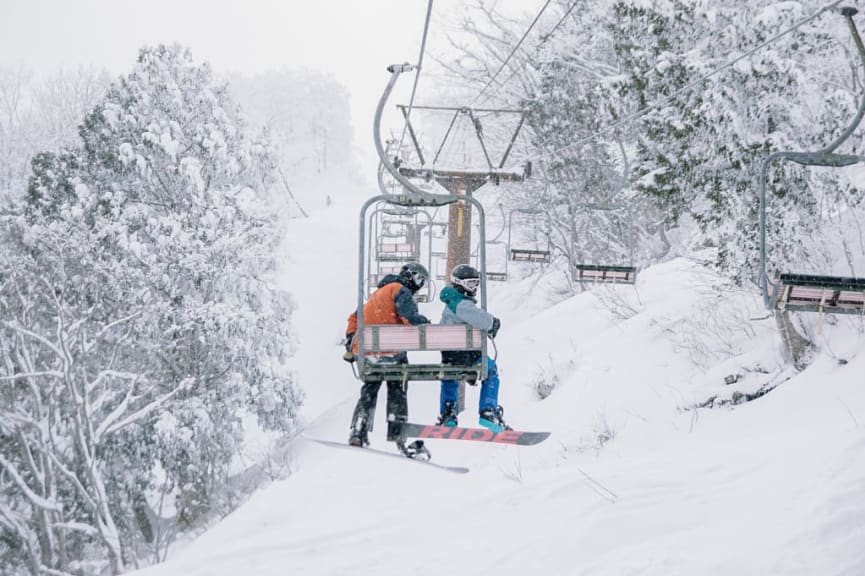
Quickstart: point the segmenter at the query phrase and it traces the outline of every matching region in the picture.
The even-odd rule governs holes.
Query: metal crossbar
[[[470,350],[483,351],[485,344],[485,335],[482,330],[468,326],[433,325],[425,324],[414,326],[388,325],[368,325],[364,327],[363,337],[359,342],[359,354],[367,354],[394,355],[402,352],[417,351],[443,351]],[[461,365],[439,364],[395,364],[368,360],[363,362],[362,377],[366,379],[434,380],[449,379],[459,380],[468,379],[482,380],[485,374],[484,364]]]
[[[846,314],[860,314],[865,313],[865,278],[837,277],[793,274],[780,274],[780,283],[775,286],[776,307],[781,310],[828,312]]]
[[[408,252],[413,253],[415,249],[414,245],[410,243],[385,243],[379,245],[379,252],[391,253],[404,252]]]
[[[611,266],[599,265],[577,264],[574,268],[574,281],[581,281],[630,284],[635,284],[636,274],[636,268],[631,266]]]

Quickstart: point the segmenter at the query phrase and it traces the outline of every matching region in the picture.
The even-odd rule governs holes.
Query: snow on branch
[[[116,407],[114,411],[100,424],[95,433],[95,439],[97,442],[102,438],[142,419],[173,397],[187,386],[188,382],[184,381],[176,388],[170,392],[159,397],[149,403],[140,409],[130,414],[121,420],[118,420],[123,414],[129,406],[131,395],[134,385],[130,387],[129,391],[121,404]]]
[[[46,510],[61,512],[62,508],[57,503],[46,499],[33,492],[19,473],[13,464],[8,461],[0,453],[0,468],[4,468],[18,488],[34,506]]]
[[[27,336],[41,343],[52,350],[58,357],[65,357],[58,347],[47,339],[40,335],[32,331],[17,325],[17,323],[5,321],[2,325],[13,331],[25,336]]]

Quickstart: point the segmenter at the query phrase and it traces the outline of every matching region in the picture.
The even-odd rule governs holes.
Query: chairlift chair
[[[602,265],[591,264],[574,264],[574,280],[583,283],[585,282],[594,283],[635,284],[636,268],[632,266]]]
[[[379,281],[387,274],[398,274],[404,264],[422,260],[422,230],[432,224],[432,218],[428,212],[414,207],[407,208],[380,203],[369,215],[370,223],[367,248],[367,267],[368,271],[367,295],[371,294],[377,287]],[[416,294],[417,302],[428,302],[432,297],[432,282]],[[431,266],[432,240],[428,238],[426,265],[429,270]],[[400,233],[397,237],[393,231],[396,227]],[[371,252],[374,245],[376,249],[375,253]],[[395,243],[394,239],[403,240]],[[425,218],[425,223],[420,218]]]
[[[479,229],[479,250],[478,259],[481,275],[480,307],[486,308],[485,249],[484,208],[472,195],[434,194],[422,191],[395,168],[382,147],[381,120],[384,106],[400,74],[412,70],[413,66],[406,64],[388,66],[391,77],[378,103],[374,124],[374,141],[379,158],[385,168],[407,192],[397,195],[384,194],[368,199],[361,207],[358,256],[357,331],[356,336],[358,347],[356,376],[363,381],[386,380],[398,380],[405,382],[412,380],[481,380],[486,376],[487,362],[487,341],[485,332],[470,326],[424,325],[415,326],[389,325],[367,325],[364,321],[365,285],[368,256],[366,230],[368,209],[378,202],[405,207],[437,207],[448,206],[457,201],[471,202],[477,212]],[[374,361],[376,353],[422,352],[444,350],[475,350],[481,353],[481,362],[469,365],[452,365],[439,362],[398,364]]]
[[[361,213],[360,245],[359,249],[358,338],[357,376],[362,380],[440,380],[444,379],[465,380],[482,380],[486,374],[486,334],[469,326],[424,325],[416,326],[388,325],[365,325],[363,321],[363,306],[373,274],[366,274],[367,281],[364,285],[365,271],[372,263],[364,255],[369,253],[365,228],[368,219],[366,212],[374,202],[407,203],[414,205],[439,205],[464,200],[465,196],[442,194],[408,194],[399,196],[383,195],[372,198],[364,204]],[[452,365],[439,362],[423,363],[395,364],[375,361],[376,354],[404,352],[426,352],[444,350],[476,350],[482,352],[482,362],[470,365]],[[481,273],[481,307],[486,307],[484,270],[485,252],[482,246],[479,258]],[[484,229],[482,205],[474,198],[469,197],[480,215],[480,236],[483,240]]]
[[[865,278],[859,278],[793,273],[780,273],[775,282],[771,282],[767,273],[766,242],[766,193],[769,165],[776,160],[791,161],[804,166],[843,167],[865,161],[865,157],[851,154],[840,154],[833,152],[851,136],[865,114],[865,94],[862,95],[855,118],[833,142],[817,152],[803,152],[781,151],[772,153],[762,161],[759,195],[759,283],[765,306],[770,310],[846,314],[865,314]],[[843,7],[840,13],[846,20],[861,62],[865,71],[865,47],[852,17],[858,12],[854,7]]]
[[[634,257],[634,218],[630,204],[608,204],[584,203],[577,206],[595,211],[615,211],[623,209],[627,210],[629,229],[628,244],[629,260],[627,265],[618,264],[614,265],[591,263],[578,263],[572,260],[576,242],[576,225],[574,212],[572,216],[571,260],[570,265],[573,276],[573,280],[583,285],[587,283],[594,284],[636,284],[637,270],[633,263]]]
[[[492,240],[487,242],[487,246],[501,246],[504,252],[503,257],[504,269],[500,271],[493,271],[487,270],[486,274],[487,280],[500,282],[507,281],[508,277],[507,267],[508,251],[507,245],[504,241]],[[489,250],[486,252],[489,254]]]
[[[865,278],[836,277],[785,273],[780,275],[778,283],[774,285],[772,297],[777,304],[778,309],[796,311],[810,311],[852,314],[862,314],[865,309]]]
[[[552,244],[550,233],[549,216],[545,219],[547,224],[544,233],[547,238],[547,243],[546,248],[542,249],[536,248],[515,248],[512,243],[513,223],[514,214],[519,214],[524,220],[537,221],[539,217],[545,214],[543,210],[527,208],[517,208],[511,210],[508,217],[508,236],[507,247],[510,260],[522,262],[549,263],[551,259]]]

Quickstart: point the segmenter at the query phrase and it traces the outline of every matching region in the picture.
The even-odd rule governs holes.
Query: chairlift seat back
[[[546,250],[518,249],[511,249],[511,260],[516,261],[533,262],[546,263],[550,262],[550,252]]]
[[[416,246],[411,243],[386,243],[384,244],[379,244],[378,248],[377,259],[380,261],[395,261],[412,260],[417,258],[419,253]]]
[[[363,327],[363,336],[359,343],[359,354],[396,354],[400,352],[421,351],[471,350],[485,351],[486,335],[482,330],[462,325],[444,325],[426,324],[414,326],[388,325],[368,325]],[[449,379],[459,380],[468,379],[482,380],[485,375],[486,366],[485,362],[468,366],[452,365],[439,363],[431,364],[381,364],[373,362],[363,362],[362,379],[436,380]]]
[[[585,264],[576,264],[574,270],[574,280],[581,282],[606,283],[634,284],[636,279],[636,268],[632,266],[602,265]]]
[[[775,286],[774,294],[777,308],[782,310],[826,312],[848,314],[865,313],[865,278],[821,276],[785,273],[780,275],[780,283]]]

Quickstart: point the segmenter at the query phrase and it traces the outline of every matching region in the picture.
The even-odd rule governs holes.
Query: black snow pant
[[[360,396],[355,408],[351,425],[351,436],[360,438],[366,445],[368,432],[372,431],[378,394],[382,383],[381,381],[366,381],[362,386]],[[400,439],[400,423],[408,421],[407,397],[406,388],[401,381],[387,381],[387,418],[388,422],[387,441],[395,441]]]

